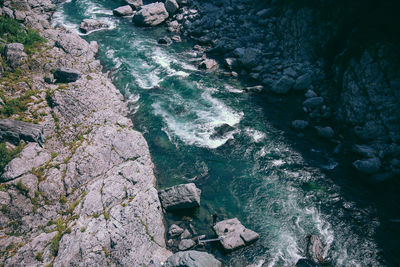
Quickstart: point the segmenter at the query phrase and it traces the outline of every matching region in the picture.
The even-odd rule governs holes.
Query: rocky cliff
[[[400,107],[400,65],[398,59],[398,18],[399,4],[395,1],[334,1],[326,0],[304,1],[271,1],[221,0],[219,1],[189,1],[189,7],[181,9],[168,24],[170,31],[180,31],[196,40],[209,56],[214,56],[231,72],[226,75],[238,75],[249,83],[255,85],[263,85],[265,93],[276,95],[296,95],[300,101],[298,108],[298,117],[303,125],[321,137],[327,139],[336,146],[334,152],[343,154],[352,159],[353,167],[362,173],[369,175],[376,181],[397,177],[400,173],[400,116],[397,111]]]
[[[16,61],[6,55],[6,61],[16,63],[1,80],[2,91],[5,99],[17,99],[27,91],[32,92],[27,99],[27,109],[15,114],[8,114],[10,118],[33,122],[43,129],[43,143],[27,142],[20,154],[7,165],[1,177],[0,203],[2,207],[0,213],[0,236],[1,264],[9,266],[41,266],[45,265],[62,266],[94,266],[113,265],[138,266],[165,261],[171,254],[165,247],[165,233],[161,207],[155,187],[155,177],[153,173],[153,165],[146,141],[141,134],[133,129],[132,122],[126,118],[128,110],[122,96],[103,72],[99,61],[95,59],[98,45],[94,42],[88,43],[75,34],[61,28],[53,29],[48,22],[56,6],[45,0],[33,1],[18,0],[3,2],[2,13],[4,17],[16,19],[25,25],[23,29],[34,28],[46,39],[32,54],[20,51]],[[53,72],[60,79],[67,83],[54,82]]]

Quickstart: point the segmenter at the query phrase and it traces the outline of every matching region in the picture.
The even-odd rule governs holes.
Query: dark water
[[[191,44],[185,42],[167,47],[157,45],[157,39],[165,34],[165,28],[144,29],[135,27],[128,19],[113,17],[111,10],[121,5],[119,1],[83,0],[74,0],[59,7],[53,21],[75,30],[83,18],[97,18],[113,25],[111,30],[94,32],[84,38],[99,42],[100,58],[105,67],[112,70],[114,82],[128,100],[133,113],[132,118],[137,129],[143,132],[149,144],[155,165],[159,188],[193,181],[202,191],[202,206],[192,215],[194,226],[200,234],[210,234],[211,215],[215,210],[223,218],[237,217],[245,226],[260,233],[260,240],[251,246],[228,255],[216,252],[226,263],[235,266],[244,266],[251,263],[261,266],[289,266],[304,256],[306,234],[317,234],[327,246],[325,256],[333,266],[384,266],[380,247],[375,237],[380,223],[373,206],[367,203],[360,204],[355,196],[331,178],[342,174],[336,167],[337,163],[324,152],[324,147],[320,150],[300,144],[293,144],[293,139],[277,126],[291,116],[291,110],[279,110],[275,107],[282,104],[265,94],[245,93],[241,81],[222,77],[217,73],[205,73],[197,70],[190,53]],[[232,126],[234,130],[223,136],[216,135],[216,128],[224,124]],[[168,215],[170,220],[176,220],[177,216]]]

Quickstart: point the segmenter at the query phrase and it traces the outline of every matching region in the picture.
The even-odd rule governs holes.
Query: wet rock
[[[174,35],[171,39],[176,42],[181,42],[182,40],[180,36],[178,35]]]
[[[97,20],[91,19],[84,19],[80,25],[80,30],[84,33],[88,33],[92,31],[102,29],[106,29],[109,27],[108,24]]]
[[[322,106],[324,99],[321,97],[312,97],[307,99],[303,102],[303,106],[307,108],[314,108]]]
[[[318,136],[319,136],[323,138],[330,139],[334,137],[334,132],[332,128],[328,126],[327,127],[323,127],[317,126],[315,128],[317,132]]]
[[[209,70],[216,67],[219,64],[213,59],[205,59],[200,63],[199,68],[200,69]]]
[[[58,68],[54,73],[54,79],[55,79],[57,83],[69,83],[77,81],[81,76],[80,72],[77,70],[69,68]]]
[[[168,37],[163,37],[158,40],[158,44],[166,45],[170,45],[172,42],[172,40]]]
[[[167,267],[179,267],[183,266],[192,267],[198,267],[202,266],[206,267],[222,267],[221,262],[220,262],[212,255],[205,252],[194,251],[192,250],[190,251],[180,252],[176,253],[168,258],[164,266]]]
[[[117,16],[128,16],[133,15],[133,10],[131,6],[129,5],[124,5],[126,6],[122,6],[117,8],[113,10],[113,14]]]
[[[259,235],[255,232],[251,230],[244,227],[237,218],[232,218],[234,219],[230,219],[218,222],[213,228],[217,235],[221,238],[220,242],[225,250],[230,251],[237,249],[254,242],[259,238]]]
[[[166,0],[164,6],[165,4],[165,8],[171,17],[179,8],[179,6],[177,2],[175,1],[177,0]]]
[[[293,79],[287,76],[283,76],[272,86],[271,91],[278,94],[285,94],[289,92],[293,86],[293,85],[295,82]]]
[[[168,211],[187,208],[192,208],[200,206],[200,198],[201,190],[197,188],[193,182],[188,184],[183,184],[167,188],[159,192],[159,196],[163,207]]]
[[[182,240],[183,239],[187,239],[191,237],[191,234],[190,233],[186,228],[182,234],[181,233],[180,239]]]
[[[308,127],[309,123],[308,121],[300,120],[296,120],[291,122],[293,123],[291,124],[294,129],[299,130],[303,130]]]
[[[215,127],[214,130],[216,131],[211,136],[213,139],[222,137],[226,134],[236,129],[228,124],[223,124],[223,125]]]
[[[24,45],[20,43],[13,43],[9,44],[6,44],[5,47],[4,54],[8,64],[11,68],[15,69],[21,66],[26,63],[27,59],[27,55],[24,51]]]
[[[244,50],[242,55],[240,57],[240,62],[244,67],[249,69],[254,67],[257,66],[257,65],[261,58],[260,55],[261,54],[260,50],[253,48],[248,48]]]
[[[323,261],[323,253],[324,247],[322,243],[318,237],[314,235],[310,235],[309,237],[308,235],[308,241],[306,253],[307,258],[312,261],[316,263],[324,262]]]
[[[293,87],[294,90],[299,91],[307,90],[311,85],[313,81],[312,75],[308,73],[297,78],[294,86]]]
[[[138,12],[134,14],[133,21],[134,23],[140,26],[155,26],[160,24],[166,20],[169,16],[168,12],[165,8],[164,4],[160,2],[155,2],[157,3],[154,3],[142,6]]]
[[[255,92],[259,92],[263,91],[264,87],[261,85],[257,85],[259,86],[246,87],[245,89],[246,91]]]
[[[195,241],[194,241],[191,239],[184,239],[182,240],[181,240],[178,246],[179,250],[183,251],[188,250],[192,248],[196,245]]]
[[[173,224],[169,229],[168,233],[171,237],[175,237],[181,235],[184,231],[184,229],[175,224]]]
[[[367,145],[357,145],[357,144],[353,146],[353,151],[358,154],[363,156],[371,158],[375,156],[377,153],[377,151],[373,148]]]
[[[10,142],[14,144],[18,144],[22,140],[28,142],[36,142],[42,144],[44,140],[42,136],[43,132],[43,127],[39,125],[25,122],[8,119],[0,119],[0,141],[4,142],[5,141]]]
[[[136,10],[140,8],[142,5],[143,7],[143,1],[141,0],[125,0],[126,3],[132,7],[132,9]]]
[[[359,171],[363,173],[369,174],[373,174],[378,172],[379,171],[381,167],[381,163],[380,159],[376,157],[373,157],[368,159],[356,160],[357,161],[353,162],[353,166]]]
[[[309,90],[305,93],[305,97],[308,98],[317,97],[318,96],[313,90]]]

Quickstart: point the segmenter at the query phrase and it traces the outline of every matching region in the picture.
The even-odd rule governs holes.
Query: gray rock
[[[281,94],[285,94],[289,92],[293,86],[293,85],[295,82],[293,79],[287,76],[283,76],[273,85],[271,89],[274,93]]]
[[[56,82],[61,83],[69,83],[77,81],[81,76],[80,72],[77,70],[69,68],[60,68],[55,71],[54,76]]]
[[[216,233],[218,237],[222,238],[220,242],[225,250],[230,251],[237,249],[256,241],[260,237],[257,233],[244,227],[237,218],[232,218],[234,219],[230,219],[218,222],[213,228]]]
[[[294,120],[296,121],[292,121],[292,127],[297,130],[303,130],[308,127],[309,123],[308,121],[300,120]]]
[[[166,20],[169,16],[169,15],[163,3],[159,2],[155,2],[157,3],[154,3],[142,6],[140,10],[133,15],[133,22],[138,25],[141,26],[155,26],[160,24]]]
[[[14,15],[15,15],[15,19],[19,21],[23,21],[25,20],[26,16],[25,12],[19,10],[15,10]]]
[[[323,104],[324,100],[322,97],[312,97],[307,99],[303,102],[303,106],[307,108],[314,108],[319,107]]]
[[[3,8],[2,10],[6,18],[7,17],[13,19],[15,18],[14,15],[13,11],[9,8],[7,7],[3,7]]]
[[[332,128],[328,126],[327,127],[323,127],[317,126],[315,128],[317,132],[318,136],[319,136],[323,138],[330,139],[334,137],[334,132]]]
[[[318,237],[314,235],[310,235],[309,237],[308,235],[308,241],[306,253],[307,258],[311,260],[316,263],[323,262],[323,257],[324,247],[322,243]]]
[[[11,68],[15,69],[21,66],[26,63],[27,59],[27,55],[24,51],[24,45],[20,43],[12,43],[10,44],[6,44],[5,47],[4,53],[8,64],[9,64]]]
[[[243,53],[240,57],[240,62],[244,67],[249,69],[254,67],[257,66],[257,65],[261,58],[260,55],[261,54],[260,50],[253,48],[246,48],[243,52]]]
[[[36,142],[42,145],[43,141],[43,127],[40,125],[19,121],[8,119],[0,119],[0,141],[4,142],[5,141],[15,144],[18,144],[22,140],[28,142]]]
[[[126,3],[132,7],[132,9],[136,10],[140,8],[142,5],[143,7],[143,1],[141,0],[125,0]]]
[[[80,26],[80,30],[84,33],[88,33],[92,31],[102,29],[106,29],[109,27],[108,24],[94,19],[85,19],[81,22]]]
[[[175,1],[177,0],[166,0],[165,3],[165,8],[171,17],[179,8],[179,6],[177,2]]]
[[[188,250],[194,247],[197,244],[191,239],[184,239],[182,240],[181,240],[178,246],[179,250],[183,251]]]
[[[175,224],[174,224],[170,226],[168,233],[171,237],[175,237],[181,235],[184,231],[184,229]]]
[[[312,90],[308,90],[305,95],[306,99],[307,98],[317,97],[318,95]]]
[[[181,233],[180,239],[182,240],[183,239],[187,239],[191,237],[191,234],[190,233],[186,228],[182,234]]]
[[[220,262],[212,255],[205,252],[193,251],[194,250],[191,251],[179,252],[169,257],[165,263],[164,267],[183,267],[181,266],[188,267],[218,267],[222,266],[221,262]]]
[[[294,90],[299,91],[307,90],[311,85],[313,81],[312,75],[308,73],[297,78],[295,84],[293,88]]]
[[[375,156],[376,156],[377,152],[375,149],[367,145],[357,145],[357,144],[353,146],[353,150],[360,155],[371,158]]]
[[[128,16],[133,15],[133,10],[131,6],[129,5],[124,5],[126,6],[122,6],[117,8],[113,10],[113,14],[117,16]]]
[[[353,162],[353,166],[359,171],[363,173],[369,174],[373,174],[378,172],[380,170],[381,166],[381,162],[379,158],[375,157],[372,158],[359,160]]]
[[[167,188],[159,192],[159,196],[163,207],[167,210],[173,210],[187,208],[191,208],[200,206],[200,198],[201,190],[197,188],[193,182],[188,184],[183,184]]]
[[[209,70],[216,67],[217,65],[218,67],[218,63],[213,59],[205,59],[200,63],[199,67],[200,69]]]

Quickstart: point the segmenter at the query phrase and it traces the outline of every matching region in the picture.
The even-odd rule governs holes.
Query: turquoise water
[[[240,80],[224,77],[217,72],[206,73],[198,70],[193,60],[190,42],[185,42],[167,47],[157,45],[158,38],[166,34],[164,26],[151,29],[136,28],[129,19],[113,17],[111,10],[124,3],[116,1],[75,0],[61,5],[53,19],[54,25],[62,25],[76,32],[83,18],[95,18],[108,22],[112,29],[91,33],[83,38],[97,41],[99,45],[99,57],[106,69],[110,70],[115,84],[126,97],[130,107],[135,128],[143,132],[149,144],[155,165],[158,183],[160,188],[190,181],[195,183],[202,191],[202,207],[191,215],[195,227],[200,234],[210,234],[210,215],[215,211],[223,218],[237,217],[245,226],[260,233],[260,240],[251,246],[228,255],[216,251],[217,256],[227,264],[234,266],[244,266],[251,263],[261,266],[286,266],[294,264],[304,255],[306,234],[317,234],[326,245],[325,256],[333,266],[381,266],[380,251],[374,237],[380,223],[374,214],[373,208],[368,205],[361,207],[349,197],[344,195],[341,187],[332,182],[330,178],[337,164],[323,151],[295,145],[283,130],[276,127],[276,123],[287,115],[275,109],[274,102],[267,94],[246,93]],[[222,136],[217,135],[215,128],[225,124],[232,126],[234,130]],[[178,220],[179,216],[167,215],[168,220]]]

